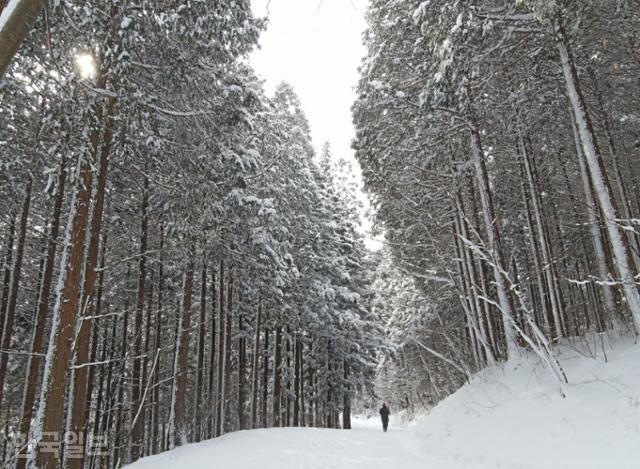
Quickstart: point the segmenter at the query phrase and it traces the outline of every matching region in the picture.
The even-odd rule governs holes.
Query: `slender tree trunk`
[[[243,314],[239,311],[238,316],[238,397],[238,425],[240,430],[246,429],[245,415],[246,405],[246,342],[244,336]]]
[[[223,432],[224,410],[224,402],[226,398],[224,384],[225,350],[225,328],[226,316],[224,284],[224,262],[221,259],[219,269],[219,304],[218,356],[217,383],[217,395],[216,416],[215,437],[220,436]]]
[[[553,316],[553,329],[552,338],[558,338],[562,337],[562,325],[564,312],[558,298],[553,270],[551,253],[545,225],[543,220],[541,199],[534,180],[531,157],[521,134],[518,134],[518,141],[523,160],[526,177],[529,187],[530,194],[538,235],[538,239],[542,260],[543,274],[546,280],[551,305],[551,309]]]
[[[30,177],[26,185],[20,217],[19,232],[15,255],[13,259],[12,273],[10,282],[9,293],[4,320],[3,334],[0,347],[2,351],[9,351],[11,347],[11,342],[13,335],[13,328],[17,304],[18,293],[21,277],[22,266],[26,241],[27,225],[31,201],[32,185],[32,180]],[[2,407],[4,392],[4,385],[9,357],[8,353],[0,353],[0,407]]]
[[[640,331],[640,297],[628,253],[628,240],[617,224],[617,212],[601,164],[601,155],[591,119],[581,87],[573,56],[568,45],[564,29],[560,23],[556,22],[555,29],[558,40],[558,46],[562,68],[580,139],[589,169],[592,183],[601,208],[606,228],[612,247],[617,271],[620,279],[623,283],[624,292],[633,318],[636,332]]]
[[[194,418],[194,441],[198,442],[201,441],[202,423],[202,415],[203,411],[202,406],[203,382],[204,362],[206,331],[206,307],[207,285],[207,277],[206,254],[203,252],[203,260],[201,282],[200,311],[199,326],[198,359],[196,389],[196,396]]]
[[[151,336],[152,324],[151,313],[153,308],[154,282],[154,271],[151,270],[147,295],[146,315],[144,329],[145,338],[144,343],[142,372],[141,385],[143,394],[140,400],[140,410],[135,410],[140,413],[138,419],[142,421],[142,435],[141,444],[142,452],[139,457],[146,456],[151,453],[148,422],[151,418],[148,405],[146,405],[147,398],[152,401],[152,394],[150,397],[148,391],[152,384],[153,376],[149,376],[149,365]],[[155,355],[157,355],[157,350],[153,353],[152,371],[154,374],[158,364]]]
[[[92,167],[94,162],[98,162],[98,157],[102,125],[111,126],[115,98],[108,98],[106,122],[103,122],[103,107],[97,103],[94,108],[95,124],[90,134],[91,157],[81,156],[79,161],[77,183],[72,203],[72,208],[65,238],[65,248],[62,254],[59,287],[56,297],[56,305],[54,309],[53,322],[44,374],[36,431],[38,442],[47,431],[56,434],[62,428],[65,394],[64,390],[67,373],[71,358],[73,337],[78,311],[79,290],[81,283],[82,266],[85,260],[85,246],[89,214],[90,199],[93,186],[93,176]],[[37,451],[38,463],[42,469],[56,468],[58,463],[56,453]],[[108,146],[111,139],[105,126],[103,150],[100,160],[101,169],[103,159],[108,157]],[[95,88],[104,89],[106,84],[106,73],[102,73]],[[96,191],[96,197],[101,198],[100,191]]]
[[[300,417],[301,403],[301,392],[302,370],[302,365],[301,361],[302,353],[301,349],[302,343],[299,333],[295,333],[294,369],[295,367],[294,376],[294,395],[293,418],[293,426],[297,427],[301,425]]]
[[[251,428],[257,429],[258,425],[257,419],[258,413],[259,376],[260,352],[260,335],[262,315],[262,304],[259,304],[257,311],[255,329],[255,334],[253,352],[252,379],[251,417]]]
[[[187,418],[187,413],[186,402],[187,396],[189,341],[193,287],[194,268],[193,261],[193,254],[191,251],[190,257],[184,279],[183,293],[182,316],[180,331],[178,335],[178,350],[176,356],[176,373],[174,389],[174,421],[173,436],[173,446],[179,446],[188,443],[189,439],[189,424]]]
[[[140,244],[138,262],[138,276],[136,302],[136,309],[132,347],[133,361],[132,383],[131,394],[132,398],[131,407],[133,418],[141,405],[142,388],[143,384],[141,379],[142,367],[142,355],[143,319],[145,304],[146,268],[146,253],[148,249],[148,208],[149,180],[145,176],[144,181],[141,208]],[[142,443],[144,432],[144,418],[137,418],[131,432],[131,441],[132,461],[135,461],[141,457]]]
[[[2,294],[2,300],[0,308],[0,343],[4,334],[4,326],[6,314],[6,310],[9,297],[9,293],[12,269],[11,269],[13,258],[13,252],[15,240],[15,232],[16,216],[11,216],[11,220],[7,232],[6,251],[3,270],[4,270]]]
[[[270,332],[268,328],[265,328],[264,335],[264,344],[262,358],[262,367],[263,374],[261,386],[262,386],[261,411],[261,424],[264,429],[268,426],[268,422],[267,418],[268,414],[268,398],[269,376],[269,340]]]
[[[111,407],[115,407],[113,440],[115,444],[113,454],[113,459],[115,465],[121,463],[121,449],[124,444],[123,435],[124,421],[126,417],[124,410],[124,402],[126,365],[128,353],[129,339],[129,310],[130,306],[129,299],[130,267],[128,264],[127,269],[124,287],[125,293],[125,301],[123,315],[122,335],[120,349],[120,367],[115,402],[112,402]]]
[[[282,361],[282,349],[281,345],[282,339],[282,326],[277,324],[275,336],[274,375],[273,398],[273,414],[272,427],[281,427],[281,399]]]
[[[158,277],[157,310],[155,326],[155,335],[154,346],[157,357],[155,358],[158,362],[153,375],[153,382],[154,384],[152,397],[153,403],[152,431],[151,433],[152,443],[151,454],[157,454],[161,445],[159,439],[164,437],[159,430],[161,424],[160,415],[160,375],[163,343],[162,338],[163,314],[164,276],[164,226],[161,226],[160,231],[159,255],[158,268]]]
[[[350,376],[349,371],[349,366],[345,358],[343,361],[343,378],[345,383],[345,387],[343,399],[343,429],[351,429],[351,401],[349,381]]]
[[[501,311],[507,351],[507,357],[512,357],[517,348],[516,335],[512,322],[513,322],[512,304],[506,287],[506,283],[502,273],[505,269],[504,256],[494,208],[492,195],[479,132],[476,128],[471,132],[472,148],[472,154],[480,195],[482,209],[488,242],[493,258],[493,264],[494,277]]]
[[[229,408],[231,401],[231,383],[232,385],[231,373],[232,337],[232,322],[234,279],[233,271],[230,267],[228,270],[227,295],[227,301],[225,341],[225,353],[224,376],[224,387],[223,414],[224,418],[222,423],[225,433],[232,430],[231,423],[231,413]]]
[[[215,379],[216,373],[216,309],[217,311],[216,303],[217,299],[216,292],[216,284],[215,269],[212,267],[211,290],[210,294],[212,310],[210,320],[210,332],[211,340],[209,352],[209,361],[208,398],[208,406],[210,414],[208,420],[208,429],[207,433],[209,438],[215,437],[216,401]]]
[[[102,146],[100,154],[97,184],[91,219],[90,230],[88,234],[88,246],[85,256],[85,266],[80,308],[76,314],[80,316],[80,323],[75,342],[75,365],[85,365],[89,356],[90,336],[93,320],[84,318],[92,318],[94,309],[94,292],[97,274],[96,269],[98,261],[99,245],[104,207],[108,166],[108,160],[111,149],[113,128],[113,117],[115,109],[115,98],[109,98],[107,105],[107,114]],[[73,370],[73,388],[71,412],[71,430],[78,434],[84,434],[86,423],[86,411],[88,366],[81,366]],[[80,469],[84,461],[84,456],[69,459],[68,464],[71,469]]]
[[[285,422],[283,426],[291,426],[291,398],[290,400],[291,392],[291,335],[290,328],[287,324],[286,330],[285,343],[286,371],[286,383],[284,399],[286,405],[285,414]]]
[[[92,333],[91,352],[89,360],[90,363],[95,363],[100,341],[100,337],[98,333],[100,328],[100,318],[102,314],[102,297],[104,289],[104,270],[106,259],[107,236],[105,232],[102,236],[100,262],[100,272],[98,276],[98,289],[96,297],[95,318],[92,328]],[[89,373],[87,379],[87,389],[86,394],[87,398],[85,404],[85,449],[88,442],[86,433],[88,432],[91,409],[92,399],[96,369],[96,365],[89,366]],[[100,376],[104,371],[103,369],[104,365],[100,365]],[[106,337],[103,337],[103,343],[102,347],[104,351]],[[104,363],[104,358],[100,361]]]
[[[577,127],[573,125],[576,153],[579,163],[589,222],[589,228],[592,240],[595,256],[598,275],[603,284],[601,288],[603,293],[606,313],[607,317],[611,319],[615,317],[614,313],[615,309],[614,295],[611,287],[606,283],[610,281],[610,274],[606,259],[605,247],[599,220],[599,206],[597,205],[589,172],[578,134]],[[600,323],[601,331],[605,331],[606,323]]]
[[[58,176],[55,200],[50,221],[46,252],[46,257],[35,318],[31,344],[31,353],[28,363],[21,409],[19,429],[21,435],[30,435],[31,423],[41,361],[41,354],[46,324],[49,308],[49,301],[54,269],[62,206],[64,197],[66,177],[65,162],[62,160]],[[16,469],[24,469],[27,459],[23,457],[16,460]]]

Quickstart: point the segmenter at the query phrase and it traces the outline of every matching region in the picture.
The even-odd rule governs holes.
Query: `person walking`
[[[382,420],[383,430],[385,432],[387,432],[389,420],[390,411],[388,405],[386,401],[382,403],[382,406],[379,411]]]

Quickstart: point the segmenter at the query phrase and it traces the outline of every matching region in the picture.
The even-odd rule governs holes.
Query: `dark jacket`
[[[389,408],[385,405],[384,405],[380,408],[379,412],[383,421],[388,421],[390,413],[390,412]]]

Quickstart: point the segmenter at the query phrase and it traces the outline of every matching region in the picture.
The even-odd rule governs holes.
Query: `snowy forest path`
[[[411,430],[391,427],[385,434],[376,420],[370,421],[355,420],[351,431],[307,428],[290,428],[264,429],[232,433],[217,439],[185,446],[158,456],[145,458],[130,466],[129,469],[203,469],[214,468],[237,469],[392,469],[438,469],[444,467],[424,454],[418,452]]]

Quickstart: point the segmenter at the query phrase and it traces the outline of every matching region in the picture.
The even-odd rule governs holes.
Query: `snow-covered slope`
[[[415,434],[423,451],[453,466],[488,469],[640,469],[640,346],[629,343],[616,345],[613,351],[605,345],[608,360],[606,364],[599,344],[597,359],[584,356],[585,343],[573,348],[563,347],[560,359],[570,383],[564,387],[566,398],[562,397],[552,377],[533,358],[517,360],[481,373],[459,391],[438,405],[419,425]]]

